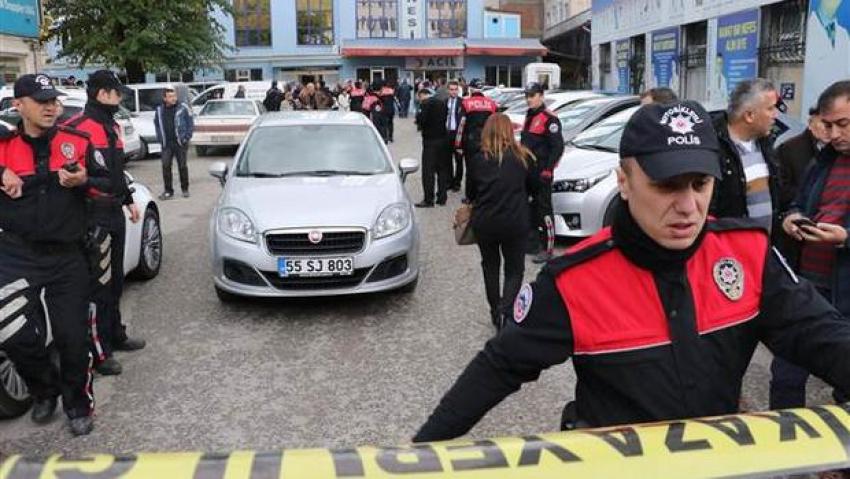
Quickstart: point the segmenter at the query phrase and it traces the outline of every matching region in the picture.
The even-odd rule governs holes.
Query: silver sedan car
[[[397,167],[374,126],[362,114],[335,112],[288,112],[264,115],[255,122],[230,165],[220,162],[211,165],[210,173],[221,180],[224,188],[210,219],[210,242],[215,289],[222,302],[244,297],[292,297],[338,295],[394,290],[411,291],[416,287],[419,271],[419,233],[411,201],[403,186],[405,177],[419,168],[418,159],[402,159]]]

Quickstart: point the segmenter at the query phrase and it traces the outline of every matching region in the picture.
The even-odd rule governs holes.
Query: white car
[[[547,93],[544,94],[544,104],[548,110],[554,113],[567,106],[579,101],[603,96],[602,94],[591,91],[565,91],[567,92]],[[523,128],[528,108],[526,102],[519,102],[504,112],[510,119],[515,131],[519,131]]]
[[[134,129],[139,133],[141,140],[141,158],[145,157],[150,153],[157,153],[161,152],[161,146],[158,142],[154,123],[155,109],[163,100],[164,92],[167,87],[174,88],[179,101],[187,104],[191,101],[189,88],[184,83],[145,83],[143,84],[128,84],[127,87],[133,90],[133,94],[124,97],[121,104],[131,113]]]
[[[227,146],[237,146],[242,142],[251,126],[258,117],[265,113],[265,109],[260,101],[244,99],[230,99],[228,100],[210,100],[203,106],[195,120],[193,136],[191,142],[195,147],[198,156],[206,156],[208,147]]]
[[[158,275],[161,266],[163,249],[162,232],[158,207],[149,189],[142,184],[137,182],[128,174],[134,200],[143,218],[136,225],[127,219],[124,261],[124,270],[126,275],[143,280],[152,279]],[[30,407],[32,400],[22,379],[18,374],[14,366],[2,350],[0,350],[0,419],[17,417],[25,413]]]
[[[271,81],[246,81],[244,82],[224,82],[208,88],[200,92],[191,102],[191,107],[194,113],[199,113],[204,105],[211,100],[229,99],[233,99],[238,90],[239,86],[245,87],[245,99],[263,101],[271,85]]]

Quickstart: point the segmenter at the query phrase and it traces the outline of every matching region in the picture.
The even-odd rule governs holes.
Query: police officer
[[[577,376],[574,424],[578,427],[595,427],[735,413],[738,409],[742,379],[758,342],[763,341],[774,353],[804,367],[841,390],[850,392],[850,325],[806,280],[796,277],[776,250],[770,247],[768,232],[750,219],[706,220],[715,181],[720,175],[717,138],[707,112],[696,102],[687,101],[675,104],[642,106],[627,123],[620,146],[621,165],[616,174],[624,207],[618,209],[613,225],[546,265],[533,284],[523,286],[516,297],[512,319],[472,361],[415,437],[416,441],[442,440],[463,435],[491,408],[526,382],[537,379],[541,371],[572,357]]]
[[[92,306],[90,310],[90,319],[95,367],[98,372],[105,375],[121,374],[122,366],[113,356],[113,350],[130,351],[141,349],[146,345],[143,340],[129,338],[121,321],[120,300],[123,292],[124,276],[123,264],[126,229],[124,209],[128,211],[131,222],[137,223],[141,216],[135,204],[124,171],[124,154],[120,128],[114,118],[118,110],[123,94],[131,94],[130,90],[123,86],[115,73],[109,70],[98,70],[89,76],[87,84],[88,100],[84,110],[67,121],[65,125],[87,133],[95,149],[95,159],[103,164],[102,179],[109,184],[108,192],[93,188],[88,190],[89,219],[88,250],[92,287]]]
[[[35,423],[44,424],[52,418],[59,394],[63,395],[63,406],[70,421],[70,428],[74,435],[87,435],[93,428],[93,394],[87,330],[87,293],[89,277],[82,246],[86,223],[85,189],[99,183],[95,180],[90,181],[87,173],[99,168],[94,158],[94,150],[86,134],[64,127],[55,126],[59,93],[46,75],[26,74],[15,81],[13,105],[20,111],[21,121],[15,134],[0,140],[0,346],[7,354],[24,380],[34,400],[31,416]],[[42,291],[55,347],[58,351],[60,369],[55,368],[47,348],[45,315],[40,298]]]
[[[366,91],[364,90],[362,82],[358,80],[354,82],[354,86],[351,90],[350,95],[350,111],[355,112],[362,112],[362,106]]]
[[[559,161],[564,149],[560,120],[552,113],[546,109],[544,102],[544,87],[538,83],[531,83],[525,87],[526,99],[529,107],[521,134],[521,143],[532,151],[536,158],[536,168],[531,187],[533,216],[540,241],[541,249],[534,259],[534,263],[543,263],[552,258],[555,238],[552,204],[552,187],[553,173]]]
[[[386,131],[383,110],[383,103],[377,93],[382,87],[381,82],[373,82],[369,87],[365,94],[361,108],[362,113],[370,119],[386,143]]]
[[[471,94],[462,101],[459,126],[454,142],[454,147],[462,150],[462,155],[467,163],[481,150],[481,133],[488,118],[499,109],[495,101],[483,95],[481,91],[483,84],[480,79],[472,79],[468,86]],[[476,193],[469,190],[473,187],[467,174],[465,193],[466,197],[474,197]]]
[[[395,95],[395,90],[389,82],[385,82],[378,91],[378,96],[381,100],[382,104],[382,112],[383,118],[382,120],[385,132],[384,138],[386,143],[393,142],[394,130],[394,118],[396,109],[395,104],[396,100]]]

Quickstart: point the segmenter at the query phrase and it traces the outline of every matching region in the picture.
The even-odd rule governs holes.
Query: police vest
[[[603,252],[564,270],[556,277],[556,286],[569,312],[573,331],[575,355],[594,355],[631,351],[671,344],[667,315],[658,293],[652,273],[634,264],[618,249],[610,247]],[[760,230],[733,230],[716,232],[708,230],[700,246],[686,264],[686,272],[693,299],[697,332],[704,335],[742,324],[755,318],[759,314],[763,275],[768,248],[768,237]],[[587,242],[578,245],[567,254],[575,254],[586,248],[602,248],[613,243],[609,227]]]
[[[124,182],[122,165],[124,154],[124,144],[120,125],[116,122],[114,126],[114,145],[110,148],[110,140],[104,125],[81,112],[79,112],[62,125],[87,133],[94,149],[94,158],[98,168],[88,173],[93,176],[110,176],[113,182]],[[103,192],[93,187],[88,189],[87,196],[94,198],[112,197],[113,195]],[[118,190],[123,194],[125,189]]]

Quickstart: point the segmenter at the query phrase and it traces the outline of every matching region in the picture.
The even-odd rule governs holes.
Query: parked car
[[[150,153],[157,153],[161,152],[161,146],[158,142],[154,122],[155,108],[162,103],[166,86],[175,89],[179,101],[189,104],[191,100],[189,89],[184,83],[145,83],[143,84],[131,84],[125,85],[134,91],[133,95],[125,96],[122,101],[122,105],[131,113],[134,129],[140,134],[142,151],[140,156],[144,158]]]
[[[626,122],[639,107],[633,107],[615,114],[580,133],[568,144],[560,162],[554,173],[552,197],[556,236],[585,237],[594,234],[600,229],[611,224],[619,199],[615,170],[619,163],[619,144]],[[774,128],[775,144],[779,145],[803,131],[806,127],[797,120],[783,113],[778,118]]]
[[[271,86],[271,81],[248,81],[246,82],[228,82],[220,83],[204,90],[196,97],[192,101],[191,106],[194,113],[199,113],[202,107],[209,101],[219,99],[233,99],[238,90],[238,86],[243,86],[246,92],[245,97],[247,99],[263,101],[267,92]]]
[[[640,104],[639,96],[612,96],[610,97],[596,97],[580,101],[561,108],[556,114],[561,122],[563,141],[571,141],[575,136],[588,128],[617,113]]]
[[[584,91],[580,90],[555,93],[549,93],[544,96],[544,104],[549,111],[556,113],[563,108],[580,101],[592,98],[602,97],[601,94],[591,91]],[[521,130],[524,124],[526,113],[528,109],[527,105],[524,99],[516,103],[504,112],[510,119],[515,130]]]
[[[142,215],[141,222],[134,224],[126,220],[127,233],[125,241],[124,270],[128,276],[144,280],[154,279],[159,273],[162,261],[163,247],[159,210],[149,189],[144,185],[135,181],[128,173],[128,179],[133,190],[134,201],[138,206]],[[24,414],[30,407],[32,400],[22,379],[17,372],[13,364],[2,350],[0,350],[0,419],[14,418]]]
[[[497,87],[483,92],[484,95],[489,97],[495,101],[499,106],[499,111],[504,111],[507,104],[515,100],[524,98],[524,90],[521,88],[499,88]]]
[[[195,121],[194,133],[191,143],[195,145],[197,156],[206,156],[208,147],[223,146],[238,146],[245,137],[252,123],[261,115],[266,112],[265,108],[259,100],[237,99],[211,100],[203,106]]]
[[[240,146],[230,168],[223,161],[212,164],[209,172],[223,182],[223,190],[210,218],[210,243],[215,290],[220,300],[231,301],[243,296],[270,297],[319,296],[367,293],[390,290],[414,291],[419,273],[419,231],[411,200],[403,185],[405,177],[419,168],[418,159],[402,159],[397,167],[376,129],[366,117],[358,113],[298,111],[265,114],[256,121]]]

